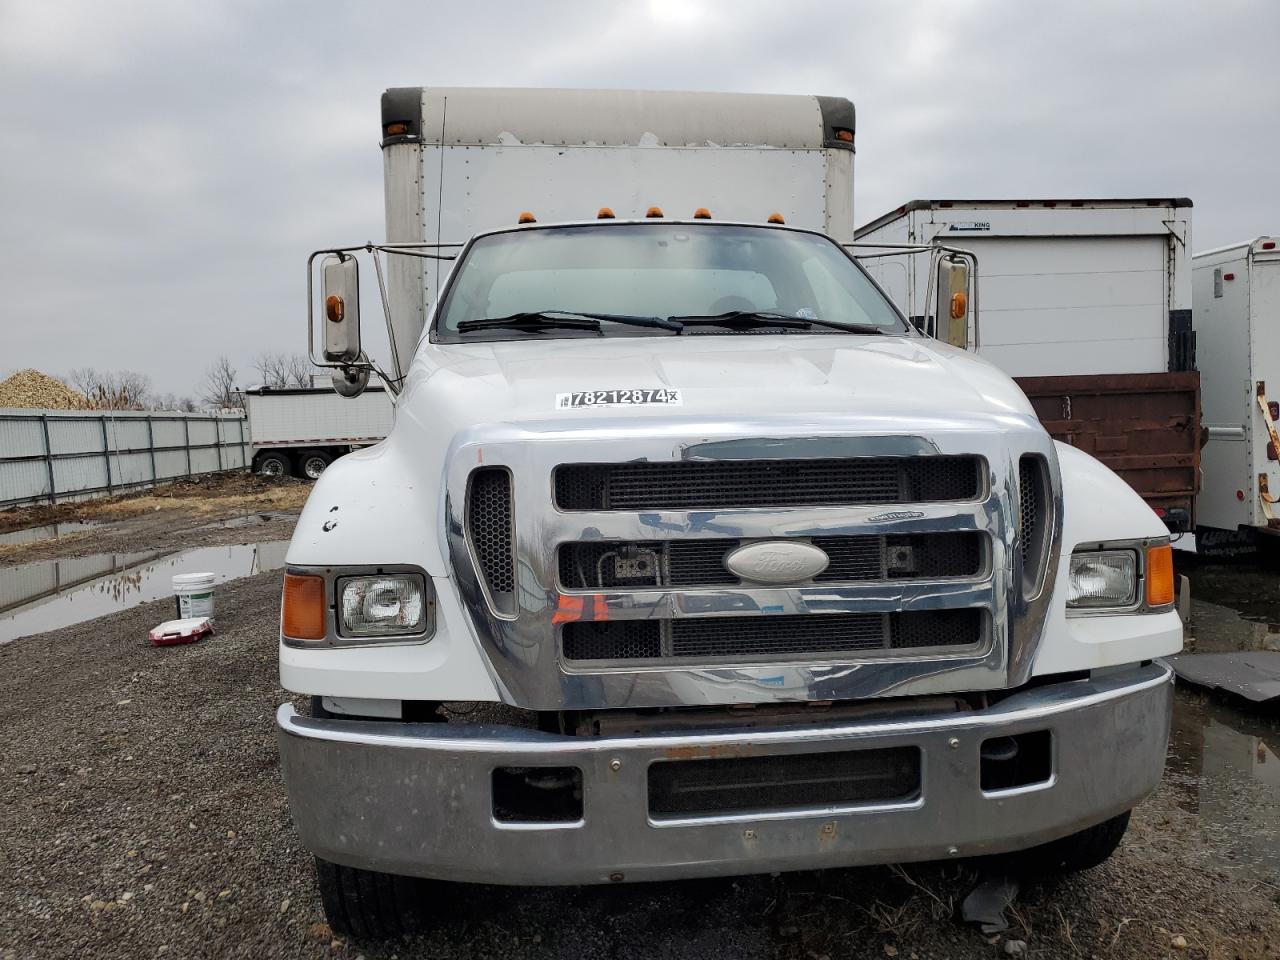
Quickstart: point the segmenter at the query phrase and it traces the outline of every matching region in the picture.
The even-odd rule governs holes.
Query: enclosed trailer
[[[1014,377],[1029,397],[1052,436],[1095,455],[1129,482],[1175,531],[1190,529],[1198,477],[1199,429],[1199,376],[1195,371],[1196,341],[1191,322],[1190,199],[916,200],[857,229],[858,243],[929,244],[943,242],[972,250],[978,258],[978,353]],[[868,262],[868,268],[914,323],[926,327],[934,323],[928,269],[922,259],[894,257]]]
[[[392,427],[394,409],[388,391],[376,385],[357,398],[346,399],[327,387],[278,389],[259,387],[244,391],[250,435],[251,465],[255,472],[271,477],[291,475],[315,479],[333,459],[357,448],[370,445],[384,439]]]
[[[1276,420],[1280,415],[1280,238],[1264,237],[1201,253],[1194,256],[1193,293],[1197,330],[1200,334],[1199,362],[1204,378],[1204,421],[1208,437],[1202,456],[1203,481],[1197,508],[1197,550],[1209,553],[1222,553],[1257,546],[1257,534],[1280,535],[1280,464],[1277,460]]]

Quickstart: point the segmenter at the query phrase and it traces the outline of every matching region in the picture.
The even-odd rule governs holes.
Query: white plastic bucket
[[[214,617],[214,593],[213,589],[217,574],[202,572],[176,575],[172,578],[172,583],[179,619],[206,617]]]

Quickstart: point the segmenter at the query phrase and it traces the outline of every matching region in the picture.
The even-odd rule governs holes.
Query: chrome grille
[[[742,658],[818,655],[930,647],[971,647],[983,639],[983,618],[981,610],[968,608],[933,611],[681,618],[670,620],[585,621],[566,624],[561,635],[566,660],[626,660],[671,658],[721,661]]]
[[[488,587],[495,608],[502,613],[514,613],[514,555],[512,531],[511,476],[505,468],[491,467],[476,469],[471,476],[467,507],[467,533],[480,571]]]
[[[567,589],[640,589],[658,587],[734,586],[742,582],[723,565],[726,555],[744,543],[741,539],[716,538],[684,540],[618,542],[589,541],[559,545],[558,561],[560,584]],[[828,554],[829,566],[813,580],[817,583],[828,583],[974,577],[981,573],[984,563],[983,534],[974,531],[932,534],[789,538],[798,542],[810,542]]]
[[[974,500],[981,491],[980,458],[962,456],[921,456],[897,458],[876,457],[798,460],[640,462],[605,464],[563,464],[555,469],[556,505],[563,510],[633,510],[860,505]]]

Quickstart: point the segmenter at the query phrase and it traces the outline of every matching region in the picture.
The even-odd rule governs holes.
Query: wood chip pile
[[[0,383],[0,408],[31,408],[65,410],[88,409],[91,405],[85,396],[73,390],[59,380],[34,369],[24,369]]]

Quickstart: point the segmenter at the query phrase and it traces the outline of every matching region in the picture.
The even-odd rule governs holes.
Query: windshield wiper
[[[601,327],[600,321],[613,322],[626,325],[657,328],[680,331],[683,325],[674,320],[653,316],[636,316],[605,313],[553,310],[522,312],[503,317],[463,321],[459,323],[457,328],[460,333],[497,328],[512,328],[524,330],[557,329],[582,329],[600,332]]]
[[[680,322],[685,326],[720,326],[739,329],[749,329],[761,327],[771,327],[806,330],[815,325],[840,331],[862,334],[880,334],[884,332],[883,328],[869,324],[846,323],[793,316],[771,311],[746,311],[736,310],[714,315],[673,316],[667,319]]]

